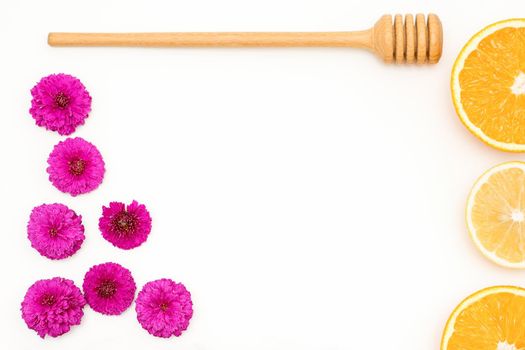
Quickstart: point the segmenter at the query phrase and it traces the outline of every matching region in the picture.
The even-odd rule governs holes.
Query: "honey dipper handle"
[[[176,33],[49,33],[48,42],[50,46],[109,46],[132,47],[358,47],[372,49],[372,30],[351,32],[230,32],[220,32],[216,33],[198,32]]]

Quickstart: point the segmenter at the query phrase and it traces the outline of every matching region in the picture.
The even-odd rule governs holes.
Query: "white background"
[[[469,134],[456,117],[449,93],[450,72],[455,57],[468,38],[484,26],[501,19],[525,16],[523,1],[391,1],[311,0],[34,1],[0,0],[0,146],[1,152],[0,199],[0,349],[8,349],[288,349],[438,349],[441,333],[450,311],[469,293],[494,284],[524,284],[525,273],[499,268],[482,257],[470,242],[464,224],[464,201],[475,179],[488,168],[500,162],[525,158],[491,149]],[[51,48],[45,43],[48,31],[311,31],[364,29],[372,25],[382,13],[431,12],[441,15],[445,32],[444,56],[437,66],[417,67],[386,65],[369,53],[346,49],[159,49]],[[195,312],[189,328],[180,338],[162,339],[151,336],[137,324],[134,306],[119,317],[103,316],[86,307],[82,324],[60,338],[42,340],[21,320],[19,307],[27,288],[37,279],[61,276],[73,279],[79,286],[90,265],[113,260],[131,269],[140,289],[146,281],[166,277],[185,283],[192,294]],[[93,98],[91,117],[75,134],[96,144],[106,160],[107,173],[101,188],[77,199],[61,193],[46,180],[46,159],[53,146],[64,137],[35,126],[29,114],[31,88],[42,76],[62,71],[82,79]],[[63,202],[83,216],[87,237],[79,253],[64,261],[49,261],[31,248],[25,232],[30,211],[36,204]],[[104,240],[96,228],[102,205],[114,200],[128,202],[134,199],[147,204],[153,218],[153,230],[147,243],[132,251],[121,251]]]

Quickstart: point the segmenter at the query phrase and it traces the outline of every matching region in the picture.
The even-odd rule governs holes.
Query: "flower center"
[[[51,294],[46,294],[42,297],[41,301],[41,305],[44,306],[51,306],[55,304],[56,300],[55,296]]]
[[[117,290],[115,282],[111,280],[103,280],[95,289],[98,295],[102,298],[106,298],[106,299],[111,297],[115,294]]]
[[[161,302],[159,305],[159,309],[160,307],[161,311],[165,312],[169,307],[169,303],[167,302]]]
[[[114,216],[112,222],[112,226],[114,230],[124,235],[130,234],[134,232],[137,226],[138,222],[137,217],[133,214],[129,213],[125,211],[122,211]]]
[[[54,227],[52,227],[51,229],[50,227],[49,234],[52,237],[56,237],[58,234],[58,229]]]
[[[86,164],[84,160],[76,158],[68,162],[69,171],[72,175],[77,176],[79,176],[83,174],[85,170]]]
[[[70,99],[67,95],[62,92],[60,92],[55,96],[54,101],[55,103],[58,108],[62,109],[66,108],[69,104],[70,103]]]

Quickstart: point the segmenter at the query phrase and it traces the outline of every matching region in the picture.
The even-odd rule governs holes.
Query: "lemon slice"
[[[489,259],[502,266],[517,268],[525,268],[525,162],[509,162],[498,165],[489,170],[479,178],[472,189],[467,201],[466,214],[467,226],[471,237],[478,249]]]
[[[496,148],[507,151],[525,152],[525,19],[510,19],[493,24],[485,28],[471,38],[462,50],[456,60],[452,70],[451,87],[453,100],[456,111],[461,120],[470,131],[484,142]]]

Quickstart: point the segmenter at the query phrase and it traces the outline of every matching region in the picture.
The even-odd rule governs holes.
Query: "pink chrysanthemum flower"
[[[154,336],[167,338],[173,335],[180,336],[187,328],[193,312],[191,296],[183,284],[175,282],[169,279],[159,279],[159,280],[148,282],[139,293],[136,302],[137,319],[144,329]]]
[[[62,204],[43,204],[34,208],[31,213],[27,228],[28,236],[32,247],[36,249],[40,254],[51,259],[63,259],[72,255],[80,248],[84,240],[84,227],[82,224],[82,218],[66,206]]]
[[[60,142],[55,146],[48,159],[48,166],[47,171],[49,175],[49,179],[55,187],[61,191],[75,196],[89,192],[97,188],[103,180],[105,169],[105,164],[101,155],[97,148],[92,144],[81,138],[69,138]]]
[[[149,213],[145,206],[134,200],[126,207],[125,203],[115,202],[111,202],[108,207],[103,206],[103,211],[102,216],[99,220],[99,228],[104,238],[115,246],[122,249],[131,249],[139,246],[146,241],[151,230],[151,218]]]
[[[83,308],[86,303],[79,288],[74,285],[73,281],[58,277],[50,279],[40,280],[34,283],[28,290],[21,305],[22,317],[29,328],[35,330],[42,339],[47,335],[54,337],[59,336],[69,331],[72,326],[80,324],[83,314]]]
[[[76,127],[83,124],[91,110],[91,96],[79,79],[70,75],[62,74],[53,74],[43,78],[31,89],[32,99],[31,104],[30,113],[35,120],[38,126],[42,126],[49,130],[56,131],[62,135],[69,135],[75,131]]]
[[[134,299],[136,288],[134,280],[129,270],[116,263],[109,262],[103,264],[95,265],[86,273],[83,284],[83,289],[86,300],[92,309],[103,314],[110,315],[118,315],[124,312],[132,303]]]

